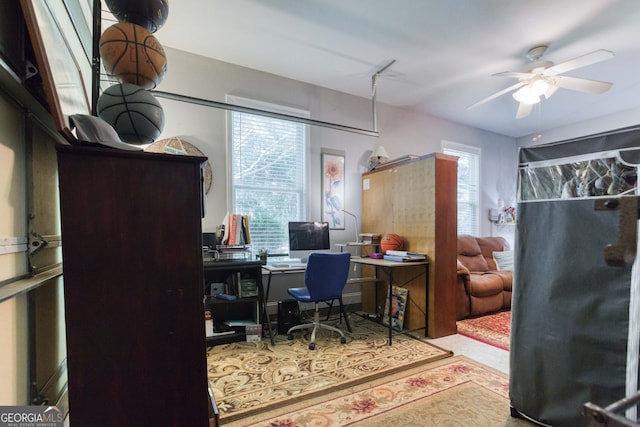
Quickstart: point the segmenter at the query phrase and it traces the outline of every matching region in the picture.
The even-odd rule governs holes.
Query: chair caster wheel
[[[293,340],[293,338],[294,338],[292,334],[288,334],[287,339],[289,340]]]
[[[342,344],[346,344],[346,337],[341,337],[340,339],[340,343]]]
[[[315,350],[316,346],[315,347],[315,343],[310,343],[308,348],[310,349],[308,350]]]

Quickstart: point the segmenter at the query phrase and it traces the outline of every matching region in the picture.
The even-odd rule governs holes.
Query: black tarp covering
[[[629,334],[629,307],[631,287],[631,266],[613,267],[607,265],[604,258],[604,247],[617,242],[619,233],[619,210],[594,210],[595,199],[618,197],[625,192],[634,194],[638,169],[630,164],[637,156],[640,145],[640,131],[627,129],[605,135],[529,148],[520,149],[519,198],[517,215],[510,357],[510,396],[512,409],[540,423],[556,426],[584,426],[583,406],[588,401],[604,407],[624,397],[627,377],[627,350]]]

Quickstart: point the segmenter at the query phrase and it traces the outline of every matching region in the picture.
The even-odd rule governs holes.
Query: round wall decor
[[[146,152],[176,154],[186,153],[188,155],[200,157],[206,157],[203,152],[192,144],[178,137],[173,137],[157,141],[144,148]],[[205,179],[205,192],[208,193],[212,185],[212,168],[209,160],[207,160],[204,167]]]

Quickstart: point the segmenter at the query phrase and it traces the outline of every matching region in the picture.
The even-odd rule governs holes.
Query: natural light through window
[[[466,234],[474,236],[479,236],[479,219],[480,213],[479,209],[480,167],[480,156],[481,152],[479,148],[448,141],[442,141],[443,153],[459,157],[458,163],[457,192],[457,229],[458,235]]]
[[[288,252],[288,221],[305,221],[306,207],[306,180],[307,126],[299,123],[239,112],[230,112],[230,150],[231,170],[230,182],[231,212],[249,215],[252,246],[255,250],[266,249],[271,254],[284,254]],[[294,113],[290,108],[285,111],[282,107],[233,97],[229,102],[249,107],[289,114]],[[309,116],[306,112],[295,111],[296,115]]]

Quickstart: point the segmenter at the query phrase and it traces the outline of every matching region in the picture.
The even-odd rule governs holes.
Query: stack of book
[[[379,244],[381,236],[377,233],[360,233],[359,235],[360,243],[369,244]]]
[[[246,245],[251,243],[249,224],[249,215],[233,214],[227,214],[224,219],[222,224],[218,226],[216,232],[218,241],[218,245],[233,246]]]
[[[387,250],[384,256],[384,260],[394,261],[401,262],[424,261],[426,260],[426,255],[424,254],[406,251],[392,250]]]

